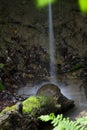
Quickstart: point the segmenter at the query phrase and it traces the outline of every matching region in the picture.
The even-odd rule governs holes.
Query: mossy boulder
[[[27,113],[28,115],[28,113],[32,116],[43,114],[45,113],[56,112],[61,109],[61,105],[59,104],[57,104],[56,99],[55,101],[52,97],[44,96],[32,96],[30,97],[23,102],[23,113],[26,114]]]
[[[38,113],[40,116],[39,111],[40,113],[42,108],[44,112],[44,109],[47,109],[45,110],[49,109],[49,111],[53,111],[51,110],[55,111],[59,110],[61,107],[61,105],[59,104],[57,104],[56,99],[55,101],[52,97],[46,96],[31,96],[25,100],[21,103],[22,105],[22,109],[21,107],[22,111],[22,114],[28,114],[32,116],[36,116],[34,115]],[[0,114],[1,115],[7,113],[17,111],[21,111],[18,109],[20,109],[19,105],[21,104],[19,103],[17,103],[17,104],[10,107],[6,107]]]
[[[55,102],[55,101],[52,97],[44,96],[30,96],[30,97],[26,99],[26,100],[21,103],[19,103],[11,107],[8,107],[3,110],[0,114],[0,130],[13,130],[17,128],[20,128],[21,130],[25,130],[26,127],[26,130],[28,130],[27,128],[30,126],[26,126],[30,124],[31,127],[31,120],[33,124],[32,126],[32,129],[34,129],[33,126],[36,128],[34,124],[35,119],[37,123],[38,119],[37,117],[41,115],[42,114],[48,114],[52,112],[54,112],[54,113],[58,111],[59,110],[60,112],[60,108],[61,106]],[[30,128],[29,130],[31,130]],[[14,123],[15,122],[17,123]]]

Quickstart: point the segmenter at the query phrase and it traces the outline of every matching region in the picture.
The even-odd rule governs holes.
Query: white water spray
[[[48,3],[49,8],[48,13],[49,17],[48,15],[49,21],[49,48],[50,62],[50,70],[51,82],[54,81],[56,81],[56,76],[55,63],[55,55],[54,57],[55,53],[54,49],[55,51],[54,46],[54,36],[53,27],[52,14],[52,8],[50,0],[49,1],[49,5]]]

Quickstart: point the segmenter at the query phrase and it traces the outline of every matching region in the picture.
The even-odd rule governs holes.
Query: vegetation
[[[78,0],[78,2],[80,9],[83,13],[87,13],[87,0]],[[46,6],[49,2],[53,3],[57,0],[36,0],[37,5],[38,7],[42,7]]]
[[[37,0],[36,2],[38,7],[42,7],[47,5],[49,2],[53,3],[57,0]]]
[[[71,70],[71,71],[75,71],[79,69],[84,67],[84,64],[82,63],[78,63],[72,67]]]
[[[51,121],[51,123],[53,126],[53,130],[87,130],[87,127],[86,129],[87,125],[87,117],[84,117],[78,118],[74,121],[70,121],[70,119],[68,118],[64,118],[62,114],[55,116],[53,112],[52,114],[48,115],[43,115],[39,117],[39,119],[45,122],[50,121]]]
[[[39,111],[40,113],[41,109],[42,109],[46,107],[47,109],[50,105],[50,107],[54,106],[52,107],[58,109],[56,110],[60,109],[61,106],[60,105],[55,103],[55,100],[49,97],[45,96],[30,96],[29,98],[24,101],[23,102],[23,112],[24,114],[29,113],[31,113],[29,114],[33,116],[34,115]]]
[[[79,0],[79,5],[82,12],[86,13],[87,11],[87,0]]]
[[[2,82],[0,82],[0,90],[4,90],[4,84],[3,86]]]
[[[42,109],[49,108],[49,106],[54,108],[54,112],[56,108],[56,110],[60,109],[59,110],[61,109],[61,105],[57,104],[56,104],[55,100],[49,97],[45,96],[30,96],[30,97],[23,101],[22,103],[23,107],[22,110],[23,114],[28,114],[32,116],[33,116],[41,111],[41,109],[44,110]],[[2,114],[6,112],[15,111],[17,108],[18,107],[17,104],[10,107],[7,107],[3,110],[2,111],[0,114]]]
[[[34,96],[32,96],[30,97],[23,102],[23,113],[31,113],[33,116],[33,111],[31,110],[35,109],[39,109],[40,107],[40,102],[37,100],[39,99]]]

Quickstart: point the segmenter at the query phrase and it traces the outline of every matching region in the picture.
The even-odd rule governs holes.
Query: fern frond
[[[62,114],[59,115],[58,114],[56,118],[55,115],[53,119],[52,116],[53,118],[52,114],[50,117],[50,115],[42,116],[40,118],[43,122],[44,120],[46,121],[49,120],[47,121],[51,120],[51,123],[53,126],[54,127],[53,130],[87,130],[87,126],[86,128],[87,122],[87,117],[78,118],[78,119],[74,121],[70,121],[70,119],[68,118],[64,118]]]
[[[85,125],[87,125],[87,115],[86,117],[78,118],[75,120],[79,123]]]
[[[43,121],[46,122],[50,120],[50,116],[48,115],[40,115],[42,116],[39,117],[37,118]]]
[[[42,115],[39,117],[37,118],[45,122],[52,120],[56,119],[55,118],[55,117],[54,113],[49,114],[51,115]]]

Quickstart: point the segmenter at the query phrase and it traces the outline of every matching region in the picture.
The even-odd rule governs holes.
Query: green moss
[[[23,113],[29,113],[34,109],[38,109],[40,107],[40,103],[39,102],[35,96],[32,96],[30,97],[24,101],[23,102]]]
[[[23,110],[22,108],[23,114],[28,114],[32,116],[36,114],[38,114],[36,113],[40,111],[40,109],[45,108],[49,108],[49,106],[52,107],[57,106],[54,104],[56,104],[54,99],[50,98],[51,97],[41,96],[30,96],[30,97],[26,99],[26,100],[22,102],[23,106]],[[11,107],[7,107],[0,113],[3,114],[6,112],[15,111],[16,109],[16,105],[15,105]]]
[[[87,0],[78,0],[80,8],[80,9],[83,13],[87,13]]]
[[[24,115],[26,113],[31,113],[31,115],[35,113],[35,111],[40,109],[43,105],[48,104],[46,103],[47,101],[47,97],[39,96],[32,96],[30,97],[24,101],[23,102],[23,111]]]
[[[1,115],[2,114],[6,112],[14,111],[16,109],[16,105],[14,105],[10,107],[6,107],[3,111],[2,109]]]

